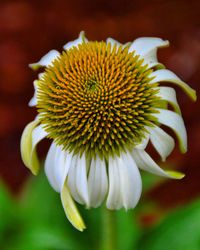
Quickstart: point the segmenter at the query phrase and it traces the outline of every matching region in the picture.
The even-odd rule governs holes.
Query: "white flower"
[[[106,43],[91,42],[86,39],[82,31],[75,41],[67,43],[64,47],[65,51],[62,55],[55,50],[51,51],[38,62],[30,65],[34,69],[45,67],[46,71],[39,75],[39,79],[34,81],[35,93],[29,104],[38,107],[39,114],[34,121],[27,125],[23,133],[21,141],[21,154],[25,165],[36,175],[39,170],[39,163],[36,152],[36,146],[45,137],[53,139],[45,161],[45,173],[51,185],[61,196],[61,200],[66,214],[71,223],[79,230],[83,230],[85,226],[73,200],[88,207],[98,207],[105,201],[108,209],[133,208],[137,205],[142,189],[142,185],[139,168],[157,175],[179,179],[185,176],[180,173],[161,169],[145,150],[147,145],[150,141],[164,162],[175,146],[174,139],[159,126],[164,125],[172,129],[177,137],[181,152],[185,153],[187,149],[187,136],[185,127],[177,100],[175,90],[171,87],[162,86],[162,82],[168,82],[181,87],[192,100],[196,101],[196,92],[173,73],[158,62],[156,53],[158,48],[168,46],[169,42],[158,38],[139,38],[131,43],[123,45],[111,38],[107,39]],[[172,107],[168,111],[168,105]]]

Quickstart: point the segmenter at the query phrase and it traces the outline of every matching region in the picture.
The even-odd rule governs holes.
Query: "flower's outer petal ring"
[[[179,143],[180,150],[183,154],[184,153],[187,151],[187,135],[186,130],[183,119],[182,118],[180,115],[172,111],[168,110],[160,109],[156,109],[160,112],[153,115],[157,118],[160,123],[169,127],[174,131],[177,136]]]
[[[67,217],[70,222],[74,227],[80,231],[83,231],[86,227],[82,218],[70,194],[70,192],[68,188],[66,182],[63,186],[61,193],[61,199],[64,210]]]
[[[29,168],[34,175],[38,175],[37,174],[39,170],[39,162],[36,151],[36,146],[47,134],[43,129],[40,124],[38,127],[39,120],[37,119],[33,121],[26,126],[22,134],[20,146],[22,159],[27,168]]]
[[[150,134],[150,139],[153,145],[157,151],[160,155],[162,159],[162,161],[165,161],[167,156],[171,153],[174,148],[175,144],[174,139],[164,131],[164,130],[157,126],[152,127],[154,128],[149,128]]]
[[[153,78],[150,83],[163,82],[170,82],[175,84],[182,88],[189,97],[194,101],[196,101],[197,97],[196,96],[196,91],[193,89],[179,78],[178,76],[171,71],[166,69],[160,69],[155,71],[150,74],[150,77],[154,77]]]
[[[142,190],[142,183],[140,174],[137,166],[135,162],[129,153],[122,153],[120,158],[119,156],[116,162],[118,166],[120,179],[120,183],[117,185],[120,185],[122,200],[123,206],[127,211],[127,209],[134,208],[137,204],[140,198]]]
[[[90,167],[88,181],[88,185],[90,201],[90,206],[95,208],[101,205],[101,204],[105,198],[108,188],[108,179],[106,170],[106,166],[105,161],[101,160],[97,155],[95,160],[94,157],[91,162]]]
[[[181,111],[176,98],[176,93],[174,89],[170,87],[165,87],[161,86],[160,88],[159,86],[159,91],[158,95],[164,100],[170,103],[174,109],[178,114],[181,114]]]
[[[132,156],[136,163],[139,168],[149,172],[156,175],[170,178],[177,179],[182,179],[185,175],[179,172],[173,171],[165,171],[158,166],[149,155],[144,150],[134,149],[131,153]]]
[[[28,64],[30,65],[28,66],[34,70],[36,70],[41,67],[46,67],[52,64],[52,63],[60,54],[59,52],[55,50],[52,50],[50,51],[37,62],[36,63]]]
[[[86,39],[84,31],[81,31],[78,38],[76,40],[68,42],[68,43],[63,46],[64,49],[67,50],[68,50],[73,47],[77,47],[78,45],[83,43],[88,42],[87,37]]]
[[[156,67],[159,68],[164,68],[164,65],[158,62],[157,57],[157,49],[162,47],[166,47],[170,44],[169,43],[167,40],[163,40],[159,38],[149,37],[143,37],[136,39],[131,45],[128,52],[130,52],[134,51],[144,59],[144,64],[148,64],[148,68]]]
[[[122,200],[120,187],[119,182],[120,184],[120,178],[119,169],[115,158],[109,157],[108,169],[109,179],[109,187],[108,194],[107,198],[106,205],[108,209],[120,209],[122,206]]]

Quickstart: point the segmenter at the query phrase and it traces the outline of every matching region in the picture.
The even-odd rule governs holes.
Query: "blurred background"
[[[32,180],[31,175],[21,161],[19,147],[21,134],[25,125],[35,117],[36,111],[27,105],[33,94],[33,81],[38,75],[28,67],[29,63],[36,62],[51,49],[62,50],[62,46],[67,42],[76,39],[80,31],[84,30],[89,40],[104,40],[108,37],[112,37],[123,43],[130,41],[142,36],[154,36],[169,40],[171,44],[169,48],[160,49],[158,53],[159,60],[196,90],[198,95],[200,85],[200,0],[174,0],[167,1],[103,0],[43,1],[39,0],[29,1],[6,1],[0,0],[0,53],[1,57],[0,64],[0,177],[1,181],[0,208],[0,217],[8,217],[4,224],[0,222],[0,249],[20,250],[25,249],[65,249],[66,244],[58,247],[50,245],[41,248],[41,242],[31,247],[32,242],[38,240],[42,233],[35,236],[27,241],[29,245],[22,247],[19,240],[22,234],[18,232],[18,245],[7,245],[6,240],[10,235],[16,235],[17,228],[23,228],[25,221],[31,223],[28,219],[33,210],[41,212],[43,205],[39,202],[44,202],[50,211],[62,210],[60,203],[57,209],[53,201],[59,199],[51,190],[46,182],[42,184],[43,177],[39,178],[37,184],[35,176]],[[200,143],[200,102],[193,103],[181,90],[177,89],[177,95],[182,111],[188,133],[188,153],[182,156],[177,147],[164,165],[170,168],[176,168],[184,172],[186,176],[183,180],[178,181],[155,179],[149,175],[144,177],[146,191],[143,195],[142,200],[147,207],[138,208],[136,223],[142,232],[137,243],[137,249],[166,249],[158,247],[155,242],[147,237],[148,248],[140,243],[147,233],[155,235],[154,240],[158,236],[160,223],[166,223],[173,227],[171,213],[188,214],[190,210],[200,211],[199,199],[200,189],[200,169],[199,165]],[[196,228],[195,220],[200,222],[200,214],[192,213],[198,216],[193,218],[188,237],[197,231],[198,235],[192,236],[192,240],[196,242],[192,245],[180,245],[181,250],[200,250],[200,227]],[[47,141],[39,147],[41,158],[45,154],[48,145]],[[22,216],[25,212],[29,215],[24,219],[16,217],[15,205]],[[61,221],[65,214],[61,211],[59,216],[63,229],[68,224]],[[55,209],[51,208],[45,192],[49,193],[52,198],[50,203]],[[28,209],[26,206],[30,199],[33,194],[33,203]],[[44,210],[44,217],[52,218],[52,214]],[[172,233],[166,236],[160,238],[169,242]],[[171,249],[178,250],[178,238],[174,239],[176,247]],[[134,249],[133,244],[120,249]],[[43,188],[43,198],[39,196],[40,188]],[[163,221],[167,215],[172,223]],[[180,226],[180,230],[188,225],[189,218],[185,225]],[[75,246],[68,249],[76,249]],[[14,228],[13,219],[16,223]],[[155,159],[159,160],[156,154]]]

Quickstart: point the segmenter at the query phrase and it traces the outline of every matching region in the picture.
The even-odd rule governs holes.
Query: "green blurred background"
[[[0,250],[37,250],[98,249],[103,240],[105,229],[101,221],[103,209],[86,210],[80,207],[88,228],[84,233],[77,232],[71,227],[66,219],[60,202],[59,195],[52,190],[42,172],[39,177],[32,177],[20,159],[19,144],[21,134],[25,125],[35,117],[36,111],[26,105],[33,94],[33,80],[37,77],[37,73],[31,71],[28,67],[29,63],[37,61],[52,48],[61,50],[63,45],[68,41],[76,39],[81,30],[85,30],[88,39],[95,40],[103,40],[110,36],[123,43],[141,36],[156,36],[171,41],[171,46],[158,52],[159,60],[199,92],[200,74],[200,1],[194,0],[154,1],[108,0],[38,1],[6,1],[0,0],[0,6],[0,161]],[[176,168],[186,173],[186,177],[180,181],[165,180],[143,173],[144,192],[139,206],[133,211],[128,212],[120,211],[115,213],[117,233],[116,240],[118,244],[117,250],[200,250],[200,170],[199,166],[200,142],[200,102],[192,103],[186,95],[177,89],[178,100],[181,106],[188,133],[188,154],[181,155],[177,147],[164,165],[169,168]],[[50,142],[46,141],[41,143],[39,150],[41,158],[45,155]],[[154,157],[158,161],[159,157],[153,150],[149,148]]]

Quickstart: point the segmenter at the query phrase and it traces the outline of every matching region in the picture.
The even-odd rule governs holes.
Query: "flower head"
[[[27,125],[22,135],[21,146],[22,158],[26,166],[36,175],[39,169],[39,163],[36,153],[36,146],[45,136],[53,140],[48,152],[45,163],[45,171],[48,179],[53,188],[61,194],[62,203],[68,218],[74,226],[80,230],[84,230],[84,224],[76,208],[74,200],[89,207],[98,207],[105,199],[107,208],[112,209],[118,209],[123,207],[127,209],[135,207],[140,197],[142,186],[139,168],[161,176],[182,179],[183,174],[170,171],[165,171],[158,166],[145,150],[147,144],[151,142],[164,161],[174,148],[174,139],[161,128],[162,124],[172,129],[177,136],[181,152],[187,152],[187,135],[179,106],[176,99],[176,94],[174,88],[161,86],[162,81],[178,85],[190,96],[192,100],[196,100],[196,93],[184,82],[158,62],[156,54],[158,48],[168,46],[168,42],[158,38],[140,38],[130,43],[123,45],[109,37],[106,42],[93,42],[86,39],[82,31],[78,39],[65,45],[62,54],[56,51],[51,51],[38,62],[30,65],[34,69],[41,67],[45,68],[44,72],[38,76],[38,80],[34,81],[35,93],[29,104],[37,107],[38,115],[34,121]],[[167,110],[170,104],[171,109]]]

